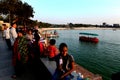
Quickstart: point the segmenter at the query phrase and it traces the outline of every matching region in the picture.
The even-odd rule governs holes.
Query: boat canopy
[[[94,33],[88,33],[82,32],[78,34],[86,35],[97,36],[99,35]]]

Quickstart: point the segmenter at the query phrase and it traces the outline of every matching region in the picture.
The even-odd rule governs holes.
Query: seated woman
[[[68,53],[68,48],[66,44],[65,43],[61,43],[59,47],[60,54],[59,54],[55,57],[56,65],[57,67],[55,72],[53,76],[53,80],[70,80],[71,76],[71,73],[74,69],[74,60],[71,54],[70,56]]]

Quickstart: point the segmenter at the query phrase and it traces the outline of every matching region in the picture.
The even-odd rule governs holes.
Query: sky
[[[102,24],[104,22],[111,25],[114,24],[120,24],[120,0],[22,0],[22,2],[25,2],[32,6],[35,13],[34,14],[33,20],[37,20],[42,22],[54,24],[66,24],[70,23],[77,24]]]

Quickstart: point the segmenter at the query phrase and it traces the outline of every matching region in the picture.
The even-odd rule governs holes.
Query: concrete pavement
[[[11,77],[12,73],[13,75],[13,69],[11,61],[12,62],[11,58],[12,56],[12,51],[8,50],[5,40],[3,40],[2,35],[0,30],[0,80],[12,80]]]

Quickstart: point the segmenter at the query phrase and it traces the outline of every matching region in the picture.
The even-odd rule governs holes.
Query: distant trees
[[[34,12],[32,7],[26,3],[24,3],[20,0],[0,0],[0,14],[5,14],[3,15],[9,16],[9,20],[10,24],[13,20],[21,20],[23,25],[24,24],[25,24],[29,18],[35,16],[33,14]]]
[[[42,27],[47,28],[53,25],[49,23],[38,22],[37,24],[38,24],[40,28],[44,28]]]
[[[70,23],[67,25],[71,28],[78,27],[97,27],[95,25],[89,24],[76,24]]]

